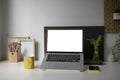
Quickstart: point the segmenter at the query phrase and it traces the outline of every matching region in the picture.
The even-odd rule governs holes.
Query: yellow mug
[[[34,67],[34,57],[26,57],[25,55],[24,60],[24,69],[33,69]]]

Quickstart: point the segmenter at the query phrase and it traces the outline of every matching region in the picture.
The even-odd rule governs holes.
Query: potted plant
[[[102,41],[102,37],[104,36],[100,35],[96,38],[88,39],[90,42],[94,47],[93,60],[93,61],[97,61],[98,64],[100,62],[98,62],[100,57],[99,56],[99,50],[100,42]],[[97,66],[89,66],[89,70],[92,70],[90,69],[100,71],[99,67]]]
[[[99,60],[99,49],[100,43],[102,40],[102,35],[99,35],[97,39],[93,38],[92,39],[88,39],[90,42],[94,47],[94,49],[93,60]]]
[[[120,9],[118,8],[114,10],[113,15],[113,19],[116,20],[120,20]]]
[[[119,61],[120,57],[119,59],[120,46],[120,39],[118,39],[114,45],[113,44],[112,51],[113,61]]]

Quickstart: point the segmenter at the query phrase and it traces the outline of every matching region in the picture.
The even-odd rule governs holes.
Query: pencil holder
[[[19,52],[8,52],[8,61],[11,62],[16,62],[20,61],[20,59]]]

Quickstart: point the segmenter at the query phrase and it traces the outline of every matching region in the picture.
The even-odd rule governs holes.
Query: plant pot
[[[120,20],[120,13],[113,13],[113,19],[116,20]]]
[[[114,56],[111,52],[108,56],[108,62],[114,62]]]

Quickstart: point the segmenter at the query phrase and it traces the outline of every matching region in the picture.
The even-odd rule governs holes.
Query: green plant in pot
[[[94,47],[93,61],[97,61],[98,64],[100,62],[98,62],[100,58],[99,55],[99,50],[100,42],[102,41],[102,37],[104,36],[100,35],[96,38],[88,39],[90,42]],[[91,71],[95,71],[100,72],[100,68],[97,66],[89,66],[89,70]]]
[[[112,53],[114,60],[114,61],[118,61],[119,57],[119,53],[120,49],[119,46],[120,48],[120,39],[117,39],[115,43],[112,48]]]
[[[96,38],[88,39],[90,42],[94,47],[94,49],[93,60],[99,60],[100,56],[99,58],[99,50],[100,42],[102,41],[102,37],[104,36],[100,35]]]

